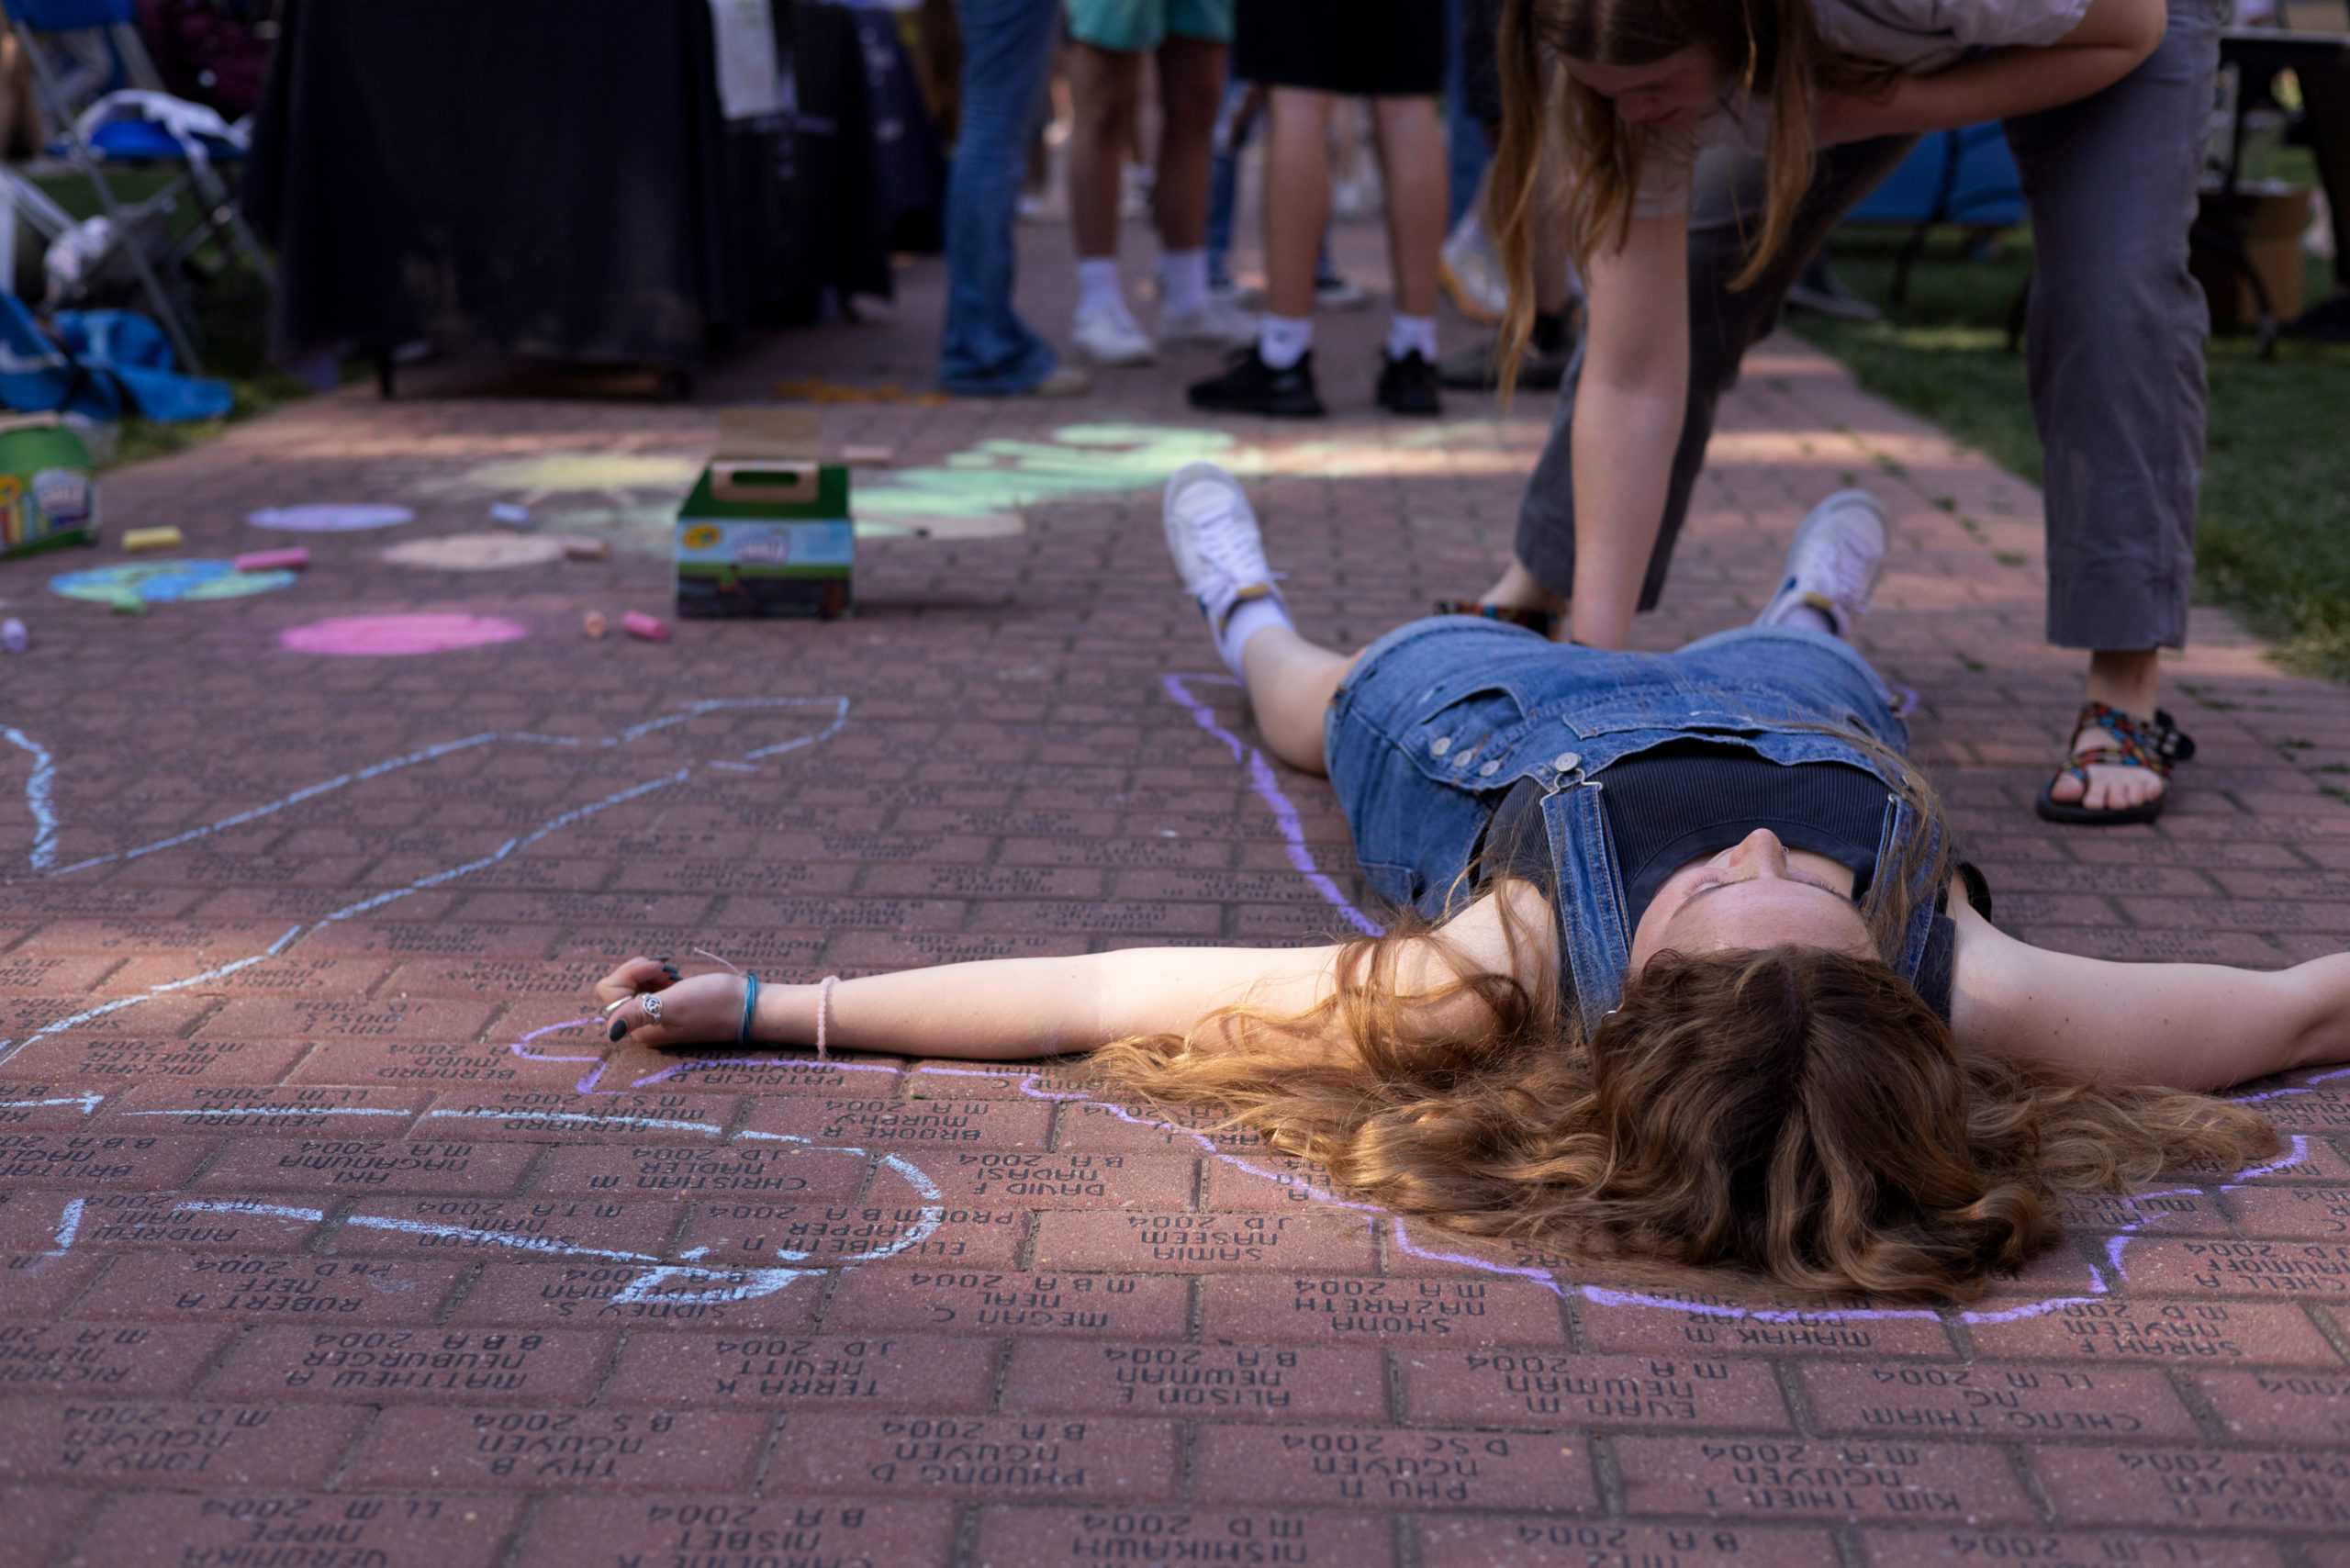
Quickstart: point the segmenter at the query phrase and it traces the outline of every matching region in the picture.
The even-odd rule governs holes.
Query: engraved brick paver
[[[1088,404],[892,400],[828,408],[832,440],[895,447],[897,467],[861,472],[860,616],[836,624],[684,625],[666,645],[580,636],[580,613],[665,606],[668,518],[715,430],[712,407],[530,394],[483,398],[477,365],[419,366],[393,403],[354,386],[105,478],[111,521],[173,521],[206,557],[254,547],[246,512],[307,499],[397,500],[418,513],[399,534],[314,536],[311,569],[285,592],[115,618],[45,592],[55,560],[0,564],[0,595],[34,639],[9,665],[6,722],[51,758],[34,814],[31,752],[0,749],[0,1564],[543,1564],[871,1562],[912,1568],[1195,1562],[1413,1568],[1538,1563],[2350,1565],[2350,1077],[2262,1085],[2288,1147],[2260,1173],[2188,1167],[2142,1192],[2065,1198],[2065,1242],[1962,1311],[1760,1300],[1728,1281],[1639,1284],[1523,1239],[1476,1239],[1336,1203],[1326,1177],[1203,1108],[1114,1103],[1073,1067],[728,1048],[668,1055],[603,1036],[585,988],[616,957],[713,954],[780,982],[903,965],[1168,945],[1327,941],[1357,930],[1333,894],[1371,910],[1326,785],[1274,767],[1292,831],[1258,791],[1248,718],[1164,564],[1156,486],[1180,462],[1216,454],[1248,480],[1301,623],[1352,645],[1490,577],[1550,409],[1456,398],[1445,420],[1404,429],[1367,410],[1372,314],[1325,322],[1336,417],[1314,428],[1200,419],[1181,396],[1205,354],[1104,376]],[[2350,710],[2339,689],[2281,674],[2226,616],[2200,608],[2165,697],[2203,750],[2159,828],[2095,835],[2045,829],[2029,809],[2076,692],[2077,656],[2043,648],[2039,495],[1786,341],[1772,342],[1729,398],[1663,610],[1637,634],[1657,648],[1751,615],[1808,506],[1864,475],[1897,524],[1866,649],[1919,702],[1912,729],[2012,930],[2084,954],[2282,965],[2350,946]],[[940,269],[914,262],[890,317],[751,341],[701,377],[711,402],[759,401],[810,372],[921,387],[934,356]],[[428,573],[381,559],[393,539],[473,532],[508,498],[549,531],[605,538],[611,558],[509,573]],[[521,641],[412,658],[318,659],[278,641],[314,620],[414,611],[506,616]],[[1024,258],[1035,319],[1065,311],[1069,273],[1058,235]],[[1349,269],[1377,276],[1375,230],[1340,228]]]

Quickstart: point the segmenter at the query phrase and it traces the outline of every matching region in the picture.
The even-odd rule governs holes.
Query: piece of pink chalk
[[[655,642],[665,642],[670,640],[670,629],[666,623],[656,617],[634,611],[629,611],[622,616],[622,627],[627,634],[643,640]]]
[[[243,554],[234,558],[233,566],[240,572],[258,572],[271,570],[302,570],[309,564],[309,552],[305,547],[290,547]]]

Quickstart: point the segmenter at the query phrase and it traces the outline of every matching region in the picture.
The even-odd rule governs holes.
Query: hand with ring
[[[595,995],[610,1040],[631,1039],[656,1048],[703,1043],[732,1043],[741,1037],[748,981],[741,975],[722,972],[684,977],[669,960],[636,957],[623,962],[596,984]]]

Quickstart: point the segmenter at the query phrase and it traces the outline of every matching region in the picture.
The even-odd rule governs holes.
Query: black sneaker
[[[1437,369],[1416,348],[1400,359],[1382,353],[1382,364],[1375,398],[1381,407],[1398,415],[1425,417],[1439,415],[1442,410]]]
[[[1187,395],[1192,407],[1209,411],[1292,418],[1320,418],[1327,412],[1316,390],[1310,351],[1290,368],[1277,371],[1263,360],[1255,345],[1233,353],[1223,374],[1192,385]]]
[[[1488,340],[1445,355],[1438,363],[1439,379],[1443,387],[1492,393],[1499,387],[1501,353],[1498,340]],[[1529,392],[1555,392],[1561,386],[1572,354],[1564,346],[1559,353],[1547,355],[1529,344],[1520,363],[1516,387]]]

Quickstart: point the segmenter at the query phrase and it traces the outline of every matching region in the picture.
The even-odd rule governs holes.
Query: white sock
[[[1390,359],[1401,359],[1416,351],[1432,364],[1438,357],[1437,321],[1433,316],[1409,316],[1398,312],[1392,317],[1385,351]]]
[[[1123,308],[1124,303],[1118,261],[1113,257],[1102,258],[1080,258],[1077,264],[1077,278],[1080,293],[1079,310],[1086,311],[1100,308],[1115,307]]]
[[[1777,624],[1784,626],[1814,629],[1833,635],[1838,634],[1833,620],[1828,612],[1808,603],[1798,603],[1786,610]]]
[[[1163,253],[1159,263],[1162,313],[1186,315],[1201,310],[1206,303],[1208,276],[1207,257],[1204,248]]]
[[[1260,319],[1258,353],[1267,365],[1275,370],[1287,370],[1297,364],[1314,347],[1315,327],[1311,318],[1285,318],[1268,313]]]
[[[1235,606],[1215,633],[1219,653],[1230,672],[1237,677],[1243,676],[1243,656],[1247,644],[1256,633],[1275,626],[1289,626],[1293,624],[1281,599],[1269,592],[1262,597],[1242,601]]]

